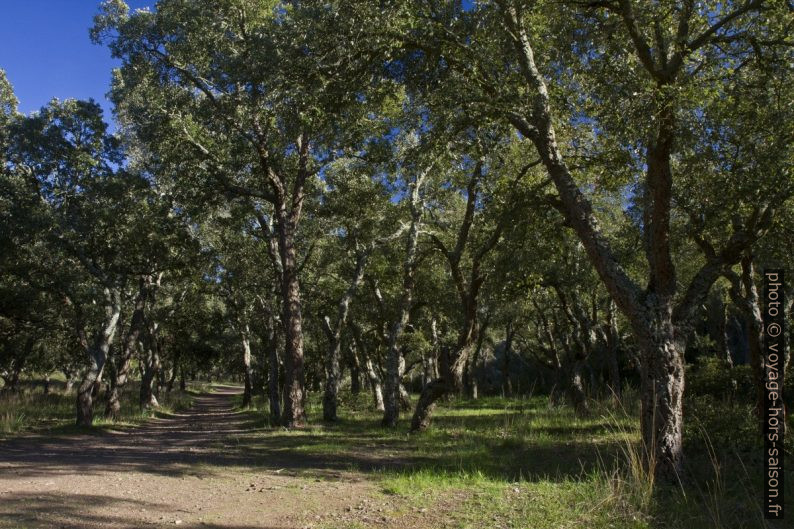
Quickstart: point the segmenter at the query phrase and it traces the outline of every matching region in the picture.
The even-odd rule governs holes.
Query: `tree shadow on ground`
[[[43,492],[31,493],[12,493],[3,493],[0,505],[0,528],[18,529],[23,527],[27,529],[41,528],[80,529],[109,526],[118,529],[138,529],[144,525],[151,527],[173,527],[181,515],[166,504],[130,499],[120,499],[114,496],[54,493]],[[281,529],[289,526],[240,525],[216,524],[202,522],[198,524],[180,523],[180,527],[191,527],[237,529]]]
[[[95,430],[90,434],[68,431],[61,435],[24,437],[0,443],[0,465],[9,464],[18,479],[77,469],[84,474],[105,472],[108,468],[170,476],[212,474],[213,468],[246,467],[295,472],[332,480],[344,471],[407,473],[430,470],[442,472],[476,471],[496,480],[573,479],[601,465],[610,463],[621,450],[618,442],[594,443],[590,437],[604,431],[609,426],[601,421],[571,424],[569,428],[553,425],[532,427],[537,439],[498,434],[500,426],[530,420],[533,415],[524,411],[495,410],[488,415],[438,416],[434,428],[427,432],[409,435],[404,424],[394,431],[378,427],[376,415],[371,413],[355,418],[346,418],[330,425],[317,425],[301,430],[288,431],[280,428],[254,429],[261,421],[261,413],[232,411],[230,401],[239,389],[219,386],[214,393],[196,396],[194,408],[186,412],[155,418],[132,430]]]

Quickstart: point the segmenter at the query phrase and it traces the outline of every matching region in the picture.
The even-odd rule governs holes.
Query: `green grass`
[[[380,496],[393,500],[390,515],[408,527],[418,524],[429,527],[498,528],[726,529],[780,527],[764,521],[760,512],[762,448],[749,404],[693,392],[686,400],[686,472],[679,484],[654,484],[640,460],[637,393],[627,390],[624,408],[616,408],[609,402],[592,402],[590,415],[579,418],[569,407],[552,404],[547,397],[459,399],[443,403],[436,410],[430,431],[408,434],[409,413],[404,413],[397,429],[383,428],[367,394],[342,393],[339,422],[322,424],[320,394],[310,394],[307,403],[309,427],[293,430],[267,426],[267,402],[260,394],[244,414],[249,432],[236,434],[234,443],[220,442],[224,455],[249,457],[264,468],[285,468],[292,475],[308,479],[333,479],[340,472],[351,471],[376,482]],[[71,428],[75,395],[42,395],[39,389],[21,395],[0,397],[0,420],[7,431]],[[133,381],[124,396],[122,425],[136,424],[148,416],[137,409],[137,385]],[[162,402],[165,408],[178,409],[188,404],[191,396],[174,392]],[[794,434],[787,436],[787,456],[794,454]],[[97,420],[98,428],[118,424]],[[794,482],[794,473],[787,471],[788,483]],[[193,391],[212,391],[207,384]],[[794,509],[789,493],[788,511]]]
[[[26,432],[58,432],[63,433],[80,430],[92,431],[74,426],[76,395],[74,391],[67,393],[58,381],[53,381],[51,393],[45,395],[40,385],[32,383],[24,384],[20,393],[0,392],[0,438],[6,438]],[[98,431],[109,428],[130,427],[141,423],[157,413],[171,413],[189,408],[196,390],[192,388],[186,392],[175,390],[170,393],[163,393],[158,400],[161,406],[157,411],[140,410],[138,403],[138,393],[139,387],[137,381],[130,381],[125,387],[121,397],[121,416],[116,420],[106,419],[103,415],[105,404],[103,393],[94,402],[94,417],[93,430]]]
[[[448,527],[559,528],[674,529],[783,527],[765,523],[760,512],[762,449],[749,407],[737,403],[694,397],[687,401],[686,444],[686,473],[678,485],[655,484],[641,464],[636,393],[628,392],[625,408],[616,409],[608,402],[593,402],[589,416],[577,417],[569,407],[552,405],[546,396],[510,399],[487,397],[476,401],[456,400],[438,406],[430,431],[417,434],[408,434],[409,411],[395,430],[379,427],[380,414],[371,409],[368,395],[343,395],[339,422],[330,425],[321,423],[320,395],[311,395],[307,403],[310,427],[291,431],[266,427],[247,447],[304,458],[314,465],[328,464],[374,475],[383,494],[404,499],[407,505],[443,512]],[[249,412],[252,426],[264,427],[268,404],[258,396]],[[790,458],[793,444],[787,443]],[[789,497],[788,510],[794,509]]]

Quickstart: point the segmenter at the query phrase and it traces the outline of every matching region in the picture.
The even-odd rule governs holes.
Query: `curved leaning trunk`
[[[100,382],[108,355],[116,330],[121,311],[121,305],[118,293],[105,288],[105,294],[107,299],[106,310],[106,319],[102,328],[95,337],[93,343],[87,351],[90,359],[90,364],[78,389],[76,403],[76,425],[81,426],[91,426],[93,422],[93,406],[95,386]]]
[[[446,365],[445,374],[427,384],[421,394],[413,415],[411,425],[411,431],[423,430],[429,427],[432,414],[438,400],[447,395],[459,392],[463,387],[457,384],[462,383],[462,374],[474,345],[473,340],[469,339],[463,345],[458,347],[452,359]]]
[[[449,392],[449,384],[442,378],[437,378],[426,385],[420,396],[416,409],[412,418],[411,431],[418,431],[423,430],[429,427],[432,413],[438,400]]]
[[[160,363],[159,356],[156,351],[150,351],[148,358],[147,363],[141,383],[139,398],[140,407],[143,409],[154,409],[159,407],[159,403],[155,395],[154,386],[160,367]]]
[[[106,417],[114,420],[119,418],[121,409],[120,394],[127,382],[132,359],[144,322],[144,313],[147,291],[146,279],[142,278],[140,282],[139,291],[130,323],[130,327],[125,339],[113,372],[107,394],[105,413]]]
[[[104,360],[100,361],[93,360],[78,388],[76,408],[76,424],[79,426],[91,426],[93,422],[93,391],[96,383],[101,380],[102,373],[104,365]]]
[[[108,386],[105,398],[106,402],[104,414],[107,419],[116,420],[120,417],[121,408],[120,399],[120,387],[119,383],[122,376],[127,377],[121,374],[121,370],[123,366],[116,366],[111,357],[108,362],[109,368],[109,375]],[[129,362],[127,362],[127,370],[129,366]]]
[[[372,362],[368,357],[366,363],[366,368],[373,394],[376,411],[384,411],[385,407],[384,406],[383,393],[380,378],[379,378]]]
[[[467,296],[464,314],[465,319],[459,335],[457,347],[454,352],[446,361],[442,362],[442,375],[429,383],[425,386],[417,403],[411,424],[411,431],[423,430],[429,427],[432,413],[438,400],[448,394],[460,394],[463,389],[463,378],[466,367],[474,349],[478,346],[479,328],[477,320],[476,290],[473,295]]]
[[[384,403],[381,381],[374,364],[371,358],[367,354],[362,341],[359,328],[353,324],[352,329],[352,333],[355,345],[355,350],[351,343],[351,354],[356,356],[359,351],[364,360],[365,373],[371,389],[373,393],[373,398],[376,411],[383,412],[385,408]]]
[[[159,408],[159,404],[154,391],[154,385],[157,380],[161,367],[159,351],[159,346],[156,335],[157,331],[157,325],[155,322],[150,328],[149,344],[144,359],[143,373],[142,378],[139,397],[139,404],[142,409],[152,409]]]

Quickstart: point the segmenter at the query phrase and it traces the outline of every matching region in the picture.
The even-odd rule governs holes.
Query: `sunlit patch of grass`
[[[26,417],[24,411],[11,410],[7,410],[4,412],[0,413],[0,433],[6,434],[19,432],[23,429],[26,421]]]
[[[634,512],[616,509],[617,499],[593,474],[559,479],[552,478],[529,481],[508,482],[495,480],[479,472],[437,472],[423,471],[387,474],[382,477],[383,493],[405,497],[413,506],[443,511],[445,518],[453,520],[456,527],[552,528],[569,527],[636,529],[650,528],[646,519]]]
[[[447,490],[454,489],[477,488],[480,492],[501,493],[505,484],[488,478],[480,472],[450,471],[443,470],[437,471],[426,468],[416,471],[383,472],[381,485],[383,493],[415,498],[427,498],[433,495],[442,494]]]

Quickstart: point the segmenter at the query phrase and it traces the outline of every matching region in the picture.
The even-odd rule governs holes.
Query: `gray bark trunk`
[[[249,328],[246,323],[241,334],[241,340],[243,351],[244,383],[244,392],[243,396],[242,407],[249,407],[252,401],[253,389],[252,378],[253,380],[253,372],[251,364],[251,351],[249,335]]]
[[[617,324],[615,316],[615,311],[614,302],[610,300],[607,309],[606,350],[609,376],[609,386],[610,394],[618,405],[622,399],[622,393],[618,357],[618,344],[619,340]]]
[[[655,333],[641,342],[641,397],[642,401],[641,422],[642,438],[652,470],[669,481],[679,480],[681,470],[683,443],[684,342],[676,338],[676,332],[669,319],[660,318],[662,323],[654,326]]]
[[[588,406],[586,393],[582,379],[583,361],[576,359],[570,369],[568,384],[568,393],[570,401],[578,415],[585,415],[588,411]]]
[[[365,362],[367,373],[373,393],[374,404],[377,411],[384,411],[385,409],[383,394],[380,378],[375,369],[371,359],[367,358]]]
[[[105,413],[106,417],[114,420],[119,418],[121,409],[120,394],[127,382],[132,358],[141,332],[143,328],[147,291],[147,282],[146,278],[141,278],[139,284],[139,291],[136,297],[133,313],[130,322],[130,327],[124,339],[114,366],[114,373],[107,394]]]
[[[353,277],[347,289],[338,303],[336,320],[332,327],[330,319],[326,316],[324,320],[325,330],[329,340],[325,363],[326,379],[323,401],[323,419],[330,422],[337,421],[338,394],[341,375],[340,365],[341,343],[342,333],[347,320],[350,304],[358,287],[363,279],[368,253],[360,253],[357,258]]]
[[[367,353],[361,335],[360,331],[355,324],[352,327],[355,349],[351,344],[351,353],[357,356],[360,355],[364,362],[365,373],[371,389],[373,393],[373,399],[376,411],[383,411],[385,410],[381,381],[373,362]]]
[[[272,424],[280,424],[281,420],[281,394],[279,388],[280,361],[278,351],[278,335],[274,327],[270,329],[271,339],[268,344],[269,350],[268,387],[270,420]]]
[[[106,300],[105,313],[106,317],[102,327],[97,333],[92,343],[87,350],[90,362],[89,366],[78,389],[76,404],[76,425],[81,426],[91,426],[93,422],[93,392],[96,384],[100,382],[107,358],[116,330],[121,310],[120,294],[105,287],[105,296]]]
[[[140,390],[139,399],[139,404],[142,409],[154,409],[159,408],[159,403],[155,394],[154,387],[159,373],[161,369],[161,364],[157,334],[158,324],[150,321],[147,339],[146,350],[143,356],[143,373]]]
[[[434,315],[431,320],[431,338],[432,340],[431,347],[426,353],[423,358],[423,369],[422,390],[433,380],[439,377],[438,364],[439,348],[439,344],[437,324],[437,319]]]
[[[399,316],[393,324],[390,332],[386,356],[386,375],[384,397],[384,410],[382,425],[389,427],[396,426],[400,411],[400,389],[402,373],[400,367],[403,362],[401,351],[398,342],[409,320],[415,282],[415,271],[419,233],[421,222],[421,208],[420,193],[423,182],[430,168],[427,168],[413,183],[411,187],[411,222],[405,248],[405,258],[403,264],[403,287],[398,312]]]
[[[360,394],[361,390],[361,366],[358,357],[355,353],[355,347],[351,345],[349,348],[348,364],[351,377],[351,392],[354,396]]]
[[[548,90],[543,76],[537,67],[523,17],[516,4],[501,3],[505,24],[510,33],[529,95],[531,110],[526,116],[511,114],[507,117],[517,129],[532,141],[557,190],[560,199],[559,207],[583,244],[590,260],[616,304],[628,319],[643,352],[643,391],[652,392],[643,396],[643,431],[647,455],[655,461],[656,473],[674,480],[682,467],[683,456],[681,438],[682,432],[681,393],[684,387],[683,350],[695,311],[704,301],[710,287],[728,265],[738,262],[743,252],[770,226],[772,209],[764,205],[756,207],[746,227],[735,231],[721,249],[717,250],[701,238],[695,237],[706,255],[706,262],[695,274],[674,311],[672,300],[675,296],[677,284],[670,243],[670,216],[672,196],[671,158],[677,133],[673,98],[658,98],[655,110],[654,135],[647,148],[645,181],[647,193],[643,222],[649,268],[648,286],[643,292],[621,266],[601,232],[591,204],[573,178],[557,144]],[[642,65],[660,86],[675,85],[676,77],[684,63],[682,52],[676,52],[671,60],[663,56],[667,50],[654,50],[646,44],[627,2],[621,2],[619,6]],[[685,25],[679,28],[686,32],[689,28]],[[662,55],[658,62],[654,54]]]

